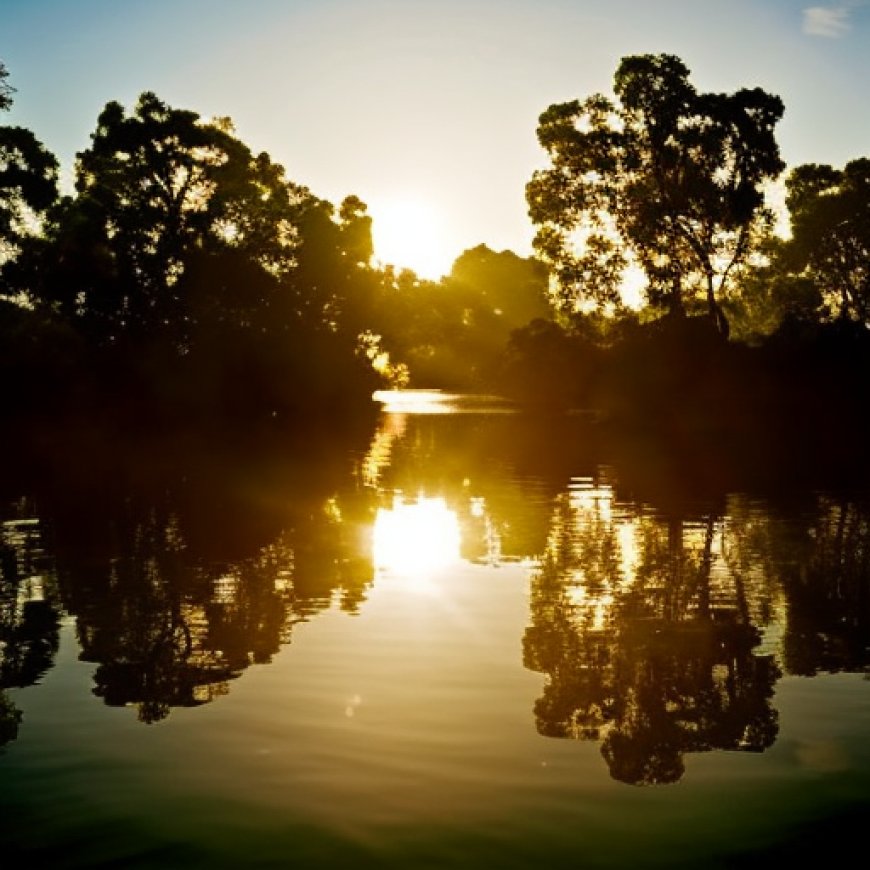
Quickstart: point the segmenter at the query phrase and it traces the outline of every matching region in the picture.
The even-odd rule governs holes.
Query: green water
[[[0,603],[0,867],[743,867],[790,859],[828,861],[849,855],[870,816],[870,554],[870,503],[861,487],[812,479],[805,469],[776,478],[729,472],[711,481],[677,456],[618,449],[590,420],[529,420],[500,405],[442,403],[440,408],[405,407],[382,415],[371,433],[313,447],[275,445],[243,461],[213,449],[116,457],[100,449],[30,475],[7,461]]]

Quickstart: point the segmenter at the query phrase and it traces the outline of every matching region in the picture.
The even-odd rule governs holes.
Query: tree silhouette
[[[16,91],[6,80],[9,74],[4,62],[0,60],[0,111],[7,110],[12,106],[12,94]]]
[[[101,112],[89,148],[77,155],[75,196],[64,199],[48,212],[43,235],[28,241],[4,275],[10,293],[26,295],[33,307],[70,326],[87,347],[79,363],[101,396],[128,395],[142,418],[147,398],[194,418],[198,413],[219,411],[242,420],[296,411],[317,404],[334,413],[370,396],[379,383],[360,337],[366,331],[378,278],[371,268],[371,222],[360,199],[348,196],[338,209],[287,178],[266,153],[255,154],[236,137],[229,119],[203,120],[196,112],[170,107],[152,93],[143,93],[131,111],[112,101]]]
[[[33,234],[32,225],[37,222],[57,197],[58,163],[29,130],[19,127],[0,125],[0,268],[8,260],[16,256],[24,239]],[[14,89],[5,82],[9,72],[0,60],[0,112],[11,108]],[[0,294],[9,292],[0,272]]]
[[[395,271],[391,266],[384,270],[372,304],[369,326],[379,339],[378,347],[388,353],[391,361],[407,366],[413,385],[458,390],[491,389],[510,333],[533,318],[547,316],[547,273],[543,265],[534,259],[521,257],[510,251],[496,252],[481,244],[464,252],[456,259],[450,274],[437,282],[422,279],[410,270]]]
[[[673,55],[642,55],[623,58],[616,72],[614,83],[615,102],[598,93],[585,100],[553,105],[541,115],[537,138],[550,156],[552,168],[536,172],[526,188],[530,214],[538,229],[534,244],[557,278],[560,305],[570,311],[585,302],[618,307],[621,283],[629,266],[638,266],[646,276],[646,298],[655,308],[680,313],[699,295],[723,334],[729,326],[721,307],[731,277],[747,260],[772,222],[770,212],[763,207],[762,184],[778,175],[783,166],[772,130],[784,111],[782,101],[758,88],[729,94],[699,93],[689,81],[689,69]],[[578,232],[583,236],[578,254],[572,241]]]
[[[820,672],[866,672],[870,659],[870,510],[864,500],[847,497],[818,496],[803,526],[786,538],[780,529],[771,528],[770,545],[779,557],[780,576],[789,604],[783,652],[785,666],[790,673],[814,675]]]
[[[794,169],[786,179],[787,203],[791,220],[791,238],[783,244],[780,254],[780,268],[795,279],[808,278],[821,295],[818,311],[822,319],[838,318],[867,325],[870,321],[870,159],[862,158],[850,162],[840,171],[826,165],[803,165]]]
[[[78,155],[76,174],[77,197],[61,215],[56,233],[62,236],[68,225],[75,236],[83,223],[94,256],[107,258],[107,270],[112,279],[100,294],[85,281],[56,288],[65,294],[60,300],[68,311],[78,309],[99,323],[97,333],[105,344],[165,335],[179,351],[187,350],[193,313],[182,293],[185,272],[192,254],[234,252],[278,276],[291,267],[293,254],[288,225],[293,190],[284,183],[281,170],[264,155],[255,156],[233,135],[229,121],[203,122],[195,112],[170,108],[151,93],[143,93],[130,115],[116,102],[109,103],[99,116],[90,148]]]
[[[501,333],[505,336],[512,330],[525,325],[536,318],[545,317],[549,314],[548,293],[548,273],[544,264],[534,259],[521,257],[509,250],[495,252],[483,243],[463,252],[454,262],[449,275],[450,282],[459,285],[471,297],[478,296],[482,303],[497,315]]]

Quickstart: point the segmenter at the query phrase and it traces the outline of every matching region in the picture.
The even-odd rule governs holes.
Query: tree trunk
[[[712,275],[707,275],[707,300],[710,316],[714,323],[718,332],[723,338],[727,340],[730,334],[730,325],[724,312],[716,300],[714,291]]]

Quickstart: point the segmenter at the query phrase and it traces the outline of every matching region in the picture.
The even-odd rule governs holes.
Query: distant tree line
[[[526,189],[530,217],[537,230],[534,259],[480,245],[462,253],[447,276],[436,282],[374,261],[370,217],[362,200],[349,195],[337,207],[287,178],[283,167],[239,141],[228,118],[207,120],[144,92],[132,110],[110,101],[98,117],[89,148],[76,155],[74,194],[58,193],[58,162],[27,129],[0,126],[0,370],[6,386],[3,412],[105,408],[139,417],[147,411],[246,420],[336,413],[361,406],[380,385],[496,390],[538,404],[600,408],[613,417],[701,424],[792,417],[807,403],[818,417],[855,409],[870,359],[870,159],[854,159],[842,169],[810,164],[786,172],[773,131],[785,110],[781,100],[757,87],[726,94],[697,92],[681,59],[663,54],[625,57],[615,73],[613,98],[599,94],[547,108],[537,131],[551,165],[535,173]],[[791,235],[780,237],[766,191],[784,179]],[[13,90],[0,62],[0,111],[11,107]],[[627,286],[639,293],[638,305],[626,304]]]

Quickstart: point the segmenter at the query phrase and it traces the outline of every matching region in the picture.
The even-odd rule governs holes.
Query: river
[[[7,456],[3,481],[0,607],[0,865],[12,867],[707,867],[760,866],[774,860],[832,860],[860,843],[870,808],[870,501],[863,484],[815,477],[807,467],[763,474],[764,459],[709,458],[637,443],[620,444],[595,421],[580,417],[536,418],[494,400],[422,393],[386,399],[372,431],[312,444],[275,445],[241,462],[208,446],[121,461],[98,449],[29,477]]]

